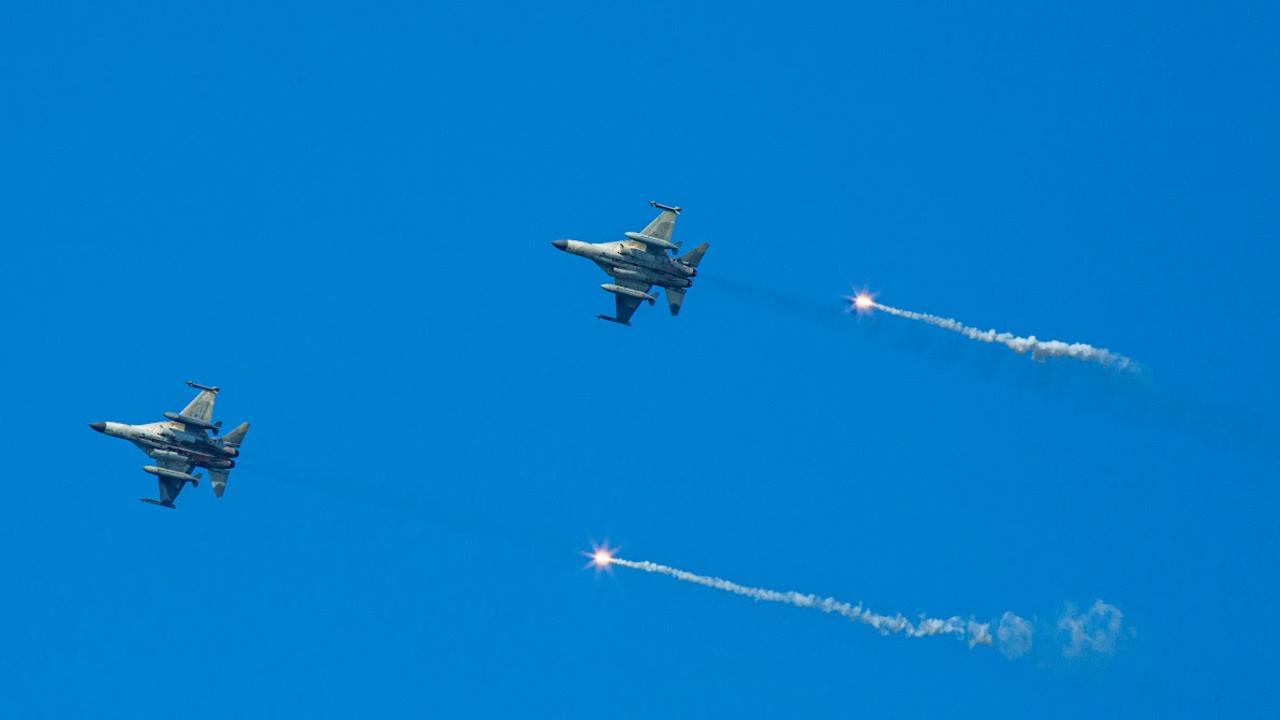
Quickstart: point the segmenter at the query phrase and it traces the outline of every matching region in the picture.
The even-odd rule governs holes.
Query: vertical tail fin
[[[683,288],[678,289],[676,288],[666,287],[666,293],[670,311],[672,316],[678,315],[684,300],[685,294],[687,289]]]
[[[702,243],[678,259],[691,267],[697,267],[709,246],[708,243]]]

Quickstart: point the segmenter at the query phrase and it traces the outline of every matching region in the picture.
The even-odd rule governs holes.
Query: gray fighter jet
[[[601,285],[602,289],[615,295],[616,307],[615,316],[598,315],[600,319],[630,326],[630,318],[643,300],[654,305],[657,297],[649,292],[654,285],[665,288],[670,311],[673,316],[679,313],[686,292],[697,273],[696,268],[709,246],[705,242],[681,257],[669,255],[668,251],[679,250],[680,244],[670,241],[675,221],[682,209],[651,201],[650,205],[661,210],[660,214],[640,232],[625,232],[625,240],[593,244],[574,240],[557,240],[550,243],[557,249],[592,260],[615,280]]]
[[[224,493],[229,472],[236,464],[235,459],[240,453],[239,448],[249,428],[249,422],[244,422],[223,436],[218,437],[222,422],[211,422],[215,398],[220,389],[188,381],[187,385],[201,392],[180,412],[164,412],[165,421],[139,425],[131,425],[113,422],[93,422],[89,427],[100,433],[130,441],[155,461],[156,465],[145,465],[142,470],[158,477],[159,499],[139,498],[144,502],[174,509],[174,501],[187,482],[198,487],[200,474],[191,475],[193,468],[200,467],[209,471],[214,494],[220,498]]]

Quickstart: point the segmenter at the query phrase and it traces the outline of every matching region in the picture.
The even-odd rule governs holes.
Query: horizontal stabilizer
[[[674,316],[678,315],[685,297],[686,289],[667,287],[666,292],[667,298],[671,315]]]
[[[222,436],[224,444],[233,447],[239,447],[248,431],[250,427],[250,422],[244,422]]]
[[[225,491],[229,471],[214,469],[209,469],[209,476],[213,491],[216,497],[222,497]]]
[[[702,243],[678,259],[688,266],[696,268],[709,247],[708,243]]]
[[[170,509],[176,509],[174,504],[171,502],[164,502],[149,498],[138,498],[141,502],[153,505]]]

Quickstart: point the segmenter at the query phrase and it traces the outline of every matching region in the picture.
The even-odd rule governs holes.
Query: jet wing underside
[[[158,481],[159,504],[166,506],[172,507],[177,497],[181,491],[183,483],[168,478],[160,477]]]
[[[143,500],[171,508],[174,506],[174,502],[182,490],[185,483],[184,481],[157,475],[158,485],[158,502],[145,499]],[[194,465],[188,462],[165,458],[159,458],[156,463],[159,467],[188,474],[194,469]]]
[[[675,222],[677,217],[677,213],[669,209],[663,208],[659,215],[642,230],[641,234],[667,241],[671,241]]]
[[[614,320],[623,324],[629,324],[630,319],[636,310],[644,301],[639,298],[620,294],[615,296],[615,313]],[[647,283],[630,280],[615,279],[615,283],[623,287],[636,290],[645,293],[649,292],[651,285]]]
[[[654,205],[661,208],[661,213],[643,229],[639,234],[667,242],[671,242],[675,222],[678,215],[678,209],[669,209],[664,206]],[[626,240],[626,244],[630,247],[636,248],[655,255],[666,256],[667,250],[657,245],[652,245],[635,240]]]
[[[207,390],[202,390],[179,414],[185,417],[188,417],[205,422],[210,422],[212,417],[216,395],[214,392]]]

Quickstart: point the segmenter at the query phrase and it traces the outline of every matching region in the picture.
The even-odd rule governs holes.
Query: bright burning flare
[[[610,570],[615,561],[615,555],[617,549],[609,546],[607,542],[603,544],[595,544],[593,541],[591,551],[581,553],[589,560],[584,568],[594,568],[597,573]]]
[[[853,295],[843,297],[849,303],[848,312],[864,315],[870,314],[872,310],[876,309],[877,305],[873,294],[864,290],[856,290]]]

